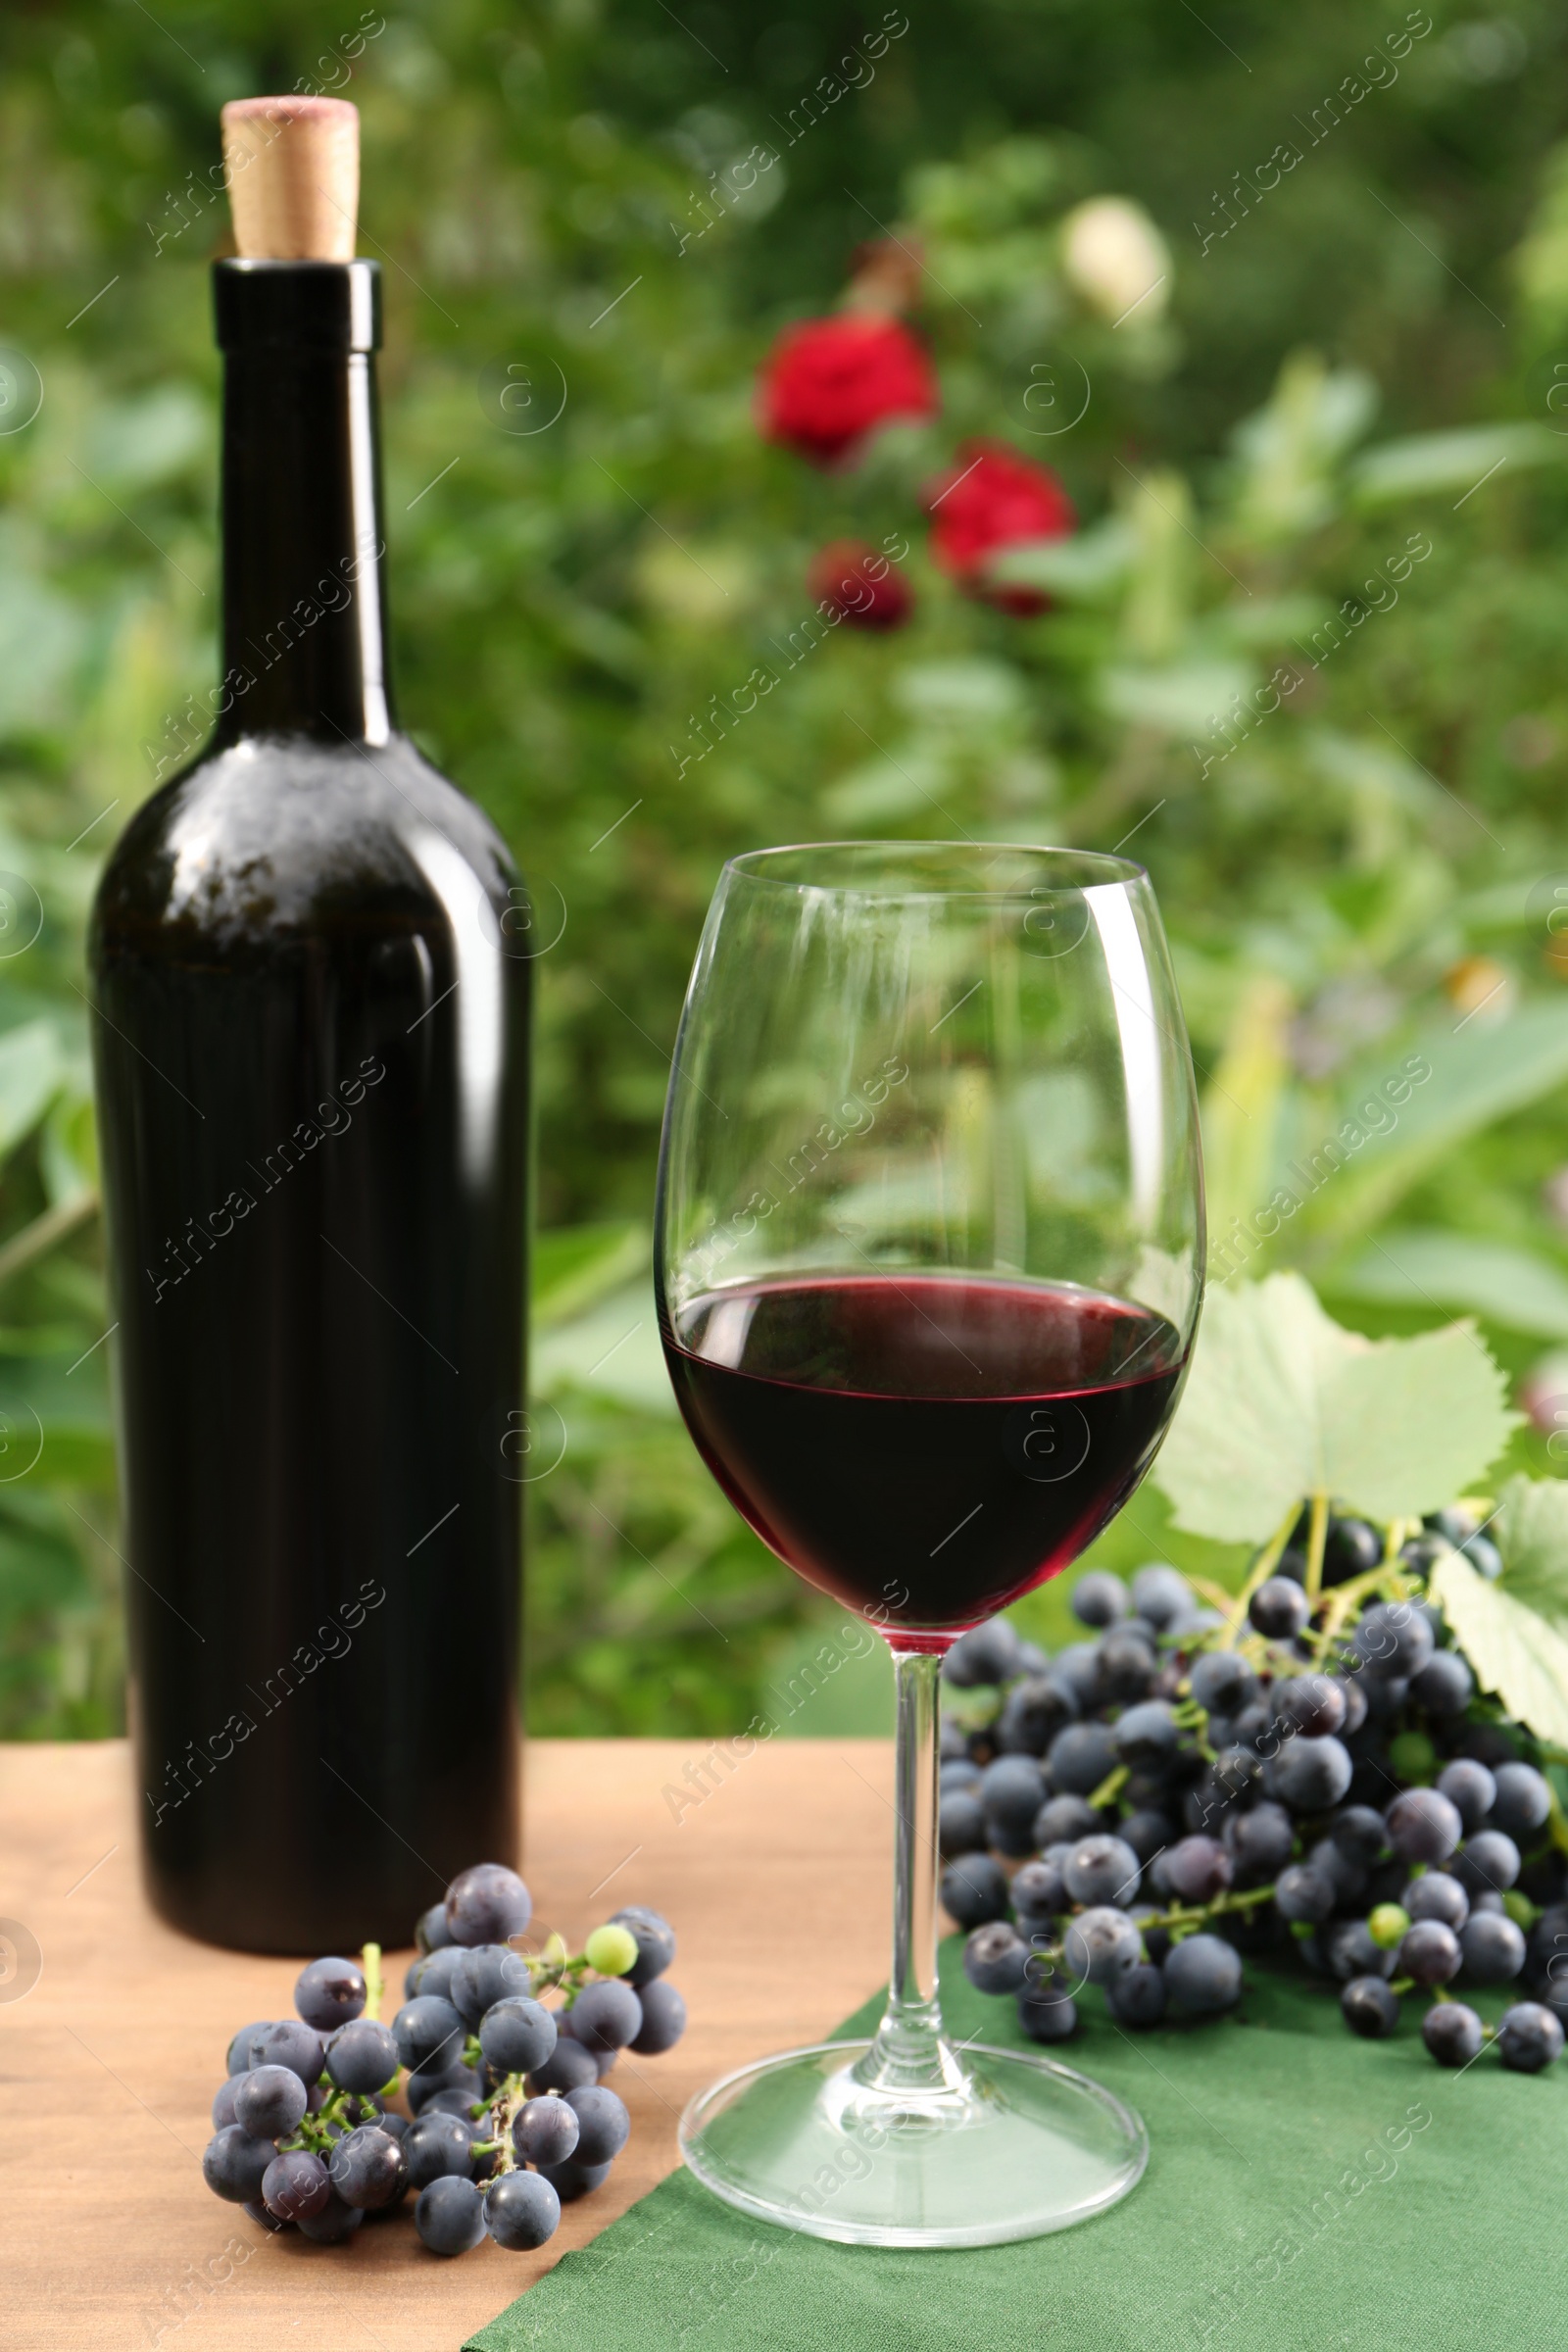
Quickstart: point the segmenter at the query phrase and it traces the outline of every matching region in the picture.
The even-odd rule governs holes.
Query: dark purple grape
[[[1374,1680],[1405,1679],[1420,1671],[1436,1652],[1431,1623],[1416,1602],[1402,1601],[1376,1603],[1364,1611],[1352,1637],[1352,1647],[1367,1676]]]
[[[477,2071],[460,2063],[452,2065],[437,2064],[427,2069],[410,2072],[404,2086],[411,2111],[416,2118],[424,2112],[435,2098],[449,2092],[459,2092],[469,2103],[480,2096],[483,2086]]]
[[[1343,1685],[1326,1674],[1312,1674],[1283,1679],[1275,1683],[1269,1695],[1283,1730],[1315,1738],[1338,1734],[1345,1724],[1347,1708]]]
[[[1057,1843],[1074,1844],[1083,1838],[1094,1834],[1102,1827],[1102,1818],[1079,1794],[1063,1794],[1051,1797],[1042,1807],[1032,1827],[1036,1844],[1043,1851]]]
[[[1351,1758],[1340,1740],[1332,1735],[1317,1739],[1299,1736],[1288,1740],[1265,1769],[1265,1786],[1274,1798],[1299,1813],[1324,1813],[1340,1802],[1349,1788],[1352,1772]]]
[[[641,2030],[643,2013],[639,1996],[620,1980],[605,1980],[588,1984],[577,1995],[569,2012],[571,2035],[592,2053],[618,2051],[634,2041]]]
[[[1564,2028],[1553,2010],[1538,2002],[1526,2001],[1511,2006],[1499,2020],[1496,2035],[1497,2053],[1503,2065],[1514,2071],[1535,2073],[1554,2063],[1564,2047]]]
[[[1142,1869],[1132,1848],[1119,1837],[1101,1834],[1081,1839],[1070,1852],[1062,1873],[1070,1901],[1085,1905],[1112,1903],[1125,1907],[1138,1892]]]
[[[203,2176],[209,2188],[228,2202],[243,2203],[262,2199],[264,2178],[276,2153],[270,2140],[254,2136],[236,2123],[221,2129],[207,2144],[202,2161]]]
[[[239,2082],[244,2078],[240,2075],[230,2076],[215,2094],[212,2106],[212,2122],[215,2132],[221,2131],[235,2122],[233,2103],[233,2093]]]
[[[261,2202],[279,2221],[305,2221],[309,2213],[319,2213],[331,2194],[331,2178],[321,2160],[305,2147],[289,2147],[281,2157],[273,2157],[261,2180]]]
[[[1118,1758],[1126,1764],[1148,1767],[1158,1766],[1175,1753],[1180,1734],[1171,1709],[1163,1699],[1146,1699],[1128,1708],[1119,1718],[1112,1730]]]
[[[444,1900],[432,1904],[422,1913],[416,1927],[416,1944],[417,1953],[421,1956],[452,1945],[451,1932],[447,1922],[445,1904]]]
[[[1133,1607],[1141,1617],[1161,1632],[1175,1625],[1192,1611],[1194,1594],[1185,1577],[1166,1563],[1151,1563],[1137,1570],[1131,1581],[1130,1596]]]
[[[514,2251],[533,2250],[549,2241],[559,2225],[561,2210],[560,2196],[551,2182],[536,2173],[512,2171],[495,2180],[486,2190],[483,2205],[484,2227],[495,2241],[505,2249]]]
[[[1044,1755],[1056,1733],[1078,1717],[1079,1707],[1070,1690],[1059,1682],[1042,1675],[1018,1684],[1010,1691],[995,1729],[997,1746],[1003,1754],[1025,1754],[1038,1758]]]
[[[1233,1862],[1234,1884],[1241,1888],[1262,1885],[1275,1877],[1290,1859],[1295,1838],[1294,1823],[1283,1807],[1266,1799],[1246,1812],[1230,1816],[1224,1824],[1223,1838]]]
[[[1470,1912],[1469,1897],[1459,1881],[1446,1872],[1433,1869],[1410,1881],[1401,1897],[1403,1906],[1412,1920],[1437,1920],[1457,1934],[1464,1928]]]
[[[1518,1848],[1513,1839],[1500,1831],[1486,1829],[1469,1838],[1452,1862],[1452,1871],[1471,1895],[1473,1909],[1479,1896],[1489,1892],[1500,1893],[1514,1885],[1519,1875],[1521,1860]]]
[[[650,2056],[664,2054],[680,2040],[687,2023],[687,2009],[683,1996],[667,1980],[661,1978],[644,1984],[639,1994],[643,2026],[629,2046],[637,2055]]]
[[[465,2038],[464,2021],[450,2001],[438,1996],[420,1995],[398,2010],[391,2027],[399,2057],[405,2066],[429,2072],[436,2064],[461,2062]]]
[[[943,1678],[956,1688],[964,1689],[998,1686],[1010,1679],[1018,1670],[1019,1637],[1009,1620],[999,1616],[961,1636],[947,1652],[941,1669]]]
[[[249,2069],[253,2062],[251,2055],[254,2039],[269,2031],[271,2021],[259,2021],[240,2029],[231,2038],[227,2047],[225,2074],[230,2078]]]
[[[1384,1859],[1390,1851],[1387,1828],[1382,1814],[1371,1806],[1351,1804],[1338,1815],[1331,1826],[1330,1834],[1335,1843],[1349,1861],[1362,1868],[1369,1868]]]
[[[1055,1736],[1047,1754],[1050,1785],[1059,1794],[1075,1794],[1087,1798],[1109,1775],[1117,1763],[1113,1731],[1106,1725],[1089,1723],[1069,1726]]]
[[[942,1904],[959,1928],[967,1930],[1006,1916],[1009,1907],[1007,1879],[998,1863],[988,1855],[966,1855],[950,1864],[942,1875],[940,1889]]]
[[[1050,2044],[1068,2040],[1077,2032],[1079,2020],[1075,2002],[1065,1991],[1055,1989],[1055,1979],[1041,1985],[1026,1985],[1015,1997],[1020,2028],[1028,2037],[1042,2043]]]
[[[1345,1983],[1360,1975],[1392,1976],[1395,1969],[1395,1954],[1378,1943],[1365,1920],[1342,1920],[1323,1930],[1319,1937],[1322,1961],[1330,1973]]]
[[[1010,1891],[1013,1908],[1021,1924],[1026,1920],[1049,1922],[1068,1906],[1063,1873],[1055,1862],[1042,1858],[1024,1864],[1012,1879]]]
[[[1137,1927],[1125,1912],[1113,1906],[1095,1905],[1069,1919],[1063,1936],[1063,1952],[1066,1966],[1076,1980],[1105,1986],[1136,1965],[1142,1957],[1142,1942]]]
[[[1175,1842],[1177,1832],[1166,1815],[1154,1810],[1140,1810],[1131,1814],[1119,1824],[1119,1835],[1133,1851],[1142,1867],[1147,1867],[1155,1853]],[[1017,1902],[1017,1877],[1014,1881],[1014,1897]]]
[[[1234,1651],[1214,1650],[1202,1653],[1194,1661],[1190,1679],[1193,1699],[1208,1713],[1233,1717],[1256,1695],[1257,1678],[1251,1667]]]
[[[1481,1829],[1496,1798],[1496,1783],[1489,1768],[1473,1759],[1459,1758],[1447,1764],[1438,1776],[1436,1787],[1455,1807],[1466,1836]]]
[[[479,2028],[480,2046],[485,2062],[499,2074],[527,2074],[536,2071],[554,2050],[558,2036],[557,2019],[543,2004],[531,1998],[511,1996],[499,2000],[484,2016]],[[641,2002],[629,1987],[619,1986],[629,2001],[637,2005],[637,2023],[641,2024]]]
[[[1182,1839],[1162,1857],[1163,1879],[1172,1895],[1183,1905],[1205,1905],[1231,1886],[1234,1874],[1231,1856],[1222,1843],[1211,1837],[1192,1836]]]
[[[484,2213],[480,2190],[470,2180],[446,2175],[431,2181],[420,2191],[415,2210],[415,2226],[423,2244],[436,2254],[453,2255],[472,2249],[484,2235]]]
[[[611,2164],[587,2164],[572,2158],[561,2164],[540,2168],[540,2177],[551,2184],[563,2204],[574,2201],[598,2189],[608,2178],[612,2168]]]
[[[1162,1968],[1148,1961],[1141,1961],[1106,1986],[1106,1998],[1110,2014],[1119,2024],[1137,2030],[1146,2030],[1159,2023],[1164,2016],[1167,1999],[1166,1984]]]
[[[532,1990],[532,1976],[525,1959],[505,1943],[489,1943],[477,1946],[458,1948],[456,1960],[450,1967],[446,1997],[468,2029],[476,2031],[486,2012],[510,1996],[528,1996]]]
[[[549,2095],[530,2099],[517,2111],[513,2128],[514,2148],[518,2161],[543,2168],[561,2164],[571,2158],[577,2146],[579,2134],[578,2115],[563,2096]]]
[[[1127,1591],[1120,1578],[1107,1571],[1092,1570],[1079,1577],[1072,1588],[1069,1604],[1073,1613],[1081,1623],[1097,1628],[1109,1628],[1127,1614],[1129,1604]]]
[[[468,2178],[470,2173],[470,2151],[475,2134],[468,2122],[454,2115],[427,2111],[409,2127],[402,2143],[407,2163],[408,2187],[416,2192],[441,2177]]]
[[[381,2210],[400,2199],[408,2185],[408,2159],[400,2139],[374,2126],[363,2126],[351,2132],[334,2146],[328,2166],[334,2190],[345,2203],[366,2211]]]
[[[365,2209],[347,2204],[333,2189],[323,2206],[317,2212],[301,2219],[297,2225],[302,2234],[316,2242],[332,2244],[341,2242],[364,2223]]]
[[[307,2111],[308,2097],[305,2085],[289,2068],[269,2064],[252,2069],[237,2082],[234,2093],[234,2121],[246,2132],[259,2139],[275,2141],[293,2132]]]
[[[1437,1650],[1410,1679],[1410,1695],[1431,1715],[1442,1719],[1462,1715],[1474,1690],[1474,1679],[1467,1663],[1457,1650]]]
[[[1544,1778],[1530,1765],[1517,1762],[1499,1764],[1494,1774],[1495,1797],[1487,1828],[1501,1832],[1516,1840],[1529,1840],[1534,1833],[1544,1828],[1549,1816],[1550,1792]]]
[[[638,1990],[663,1974],[673,1962],[677,1947],[673,1930],[662,1916],[644,1905],[630,1905],[617,1910],[610,1923],[625,1927],[638,1943],[638,1959],[620,1980]]]
[[[1040,1764],[1033,1756],[1014,1753],[1001,1756],[985,1769],[978,1792],[990,1841],[1003,1852],[1024,1854],[1033,1850],[1034,1822],[1045,1800],[1046,1788]]]
[[[939,1850],[944,1860],[953,1860],[962,1854],[985,1851],[988,1843],[985,1818],[979,1798],[967,1789],[957,1789],[942,1793],[939,1804],[938,1821]]]
[[[1435,1918],[1415,1921],[1406,1933],[1398,1948],[1396,1964],[1400,1973],[1409,1977],[1417,1984],[1429,1987],[1447,1984],[1458,1972],[1461,1962],[1460,1944],[1453,1931]]]
[[[963,1970],[970,1984],[980,1992],[996,1995],[1016,1992],[1025,1983],[1030,1947],[1007,1921],[993,1921],[976,1928],[966,1939],[963,1955]]]
[[[565,2102],[578,2119],[578,2140],[573,2159],[579,2165],[596,2166],[610,2163],[618,2154],[629,2136],[630,2125],[627,2109],[617,2094],[602,2085],[589,2085],[565,2093]]]
[[[280,2234],[288,2230],[292,2225],[270,2213],[265,2204],[258,2199],[244,2202],[241,2209],[250,2220],[270,2234]]]
[[[1473,1915],[1458,1933],[1465,1976],[1479,1984],[1505,1984],[1518,1976],[1525,1965],[1526,1951],[1525,1936],[1515,1922],[1500,1912],[1484,1912]]]
[[[361,2018],[338,2030],[328,2041],[324,2068],[331,2081],[344,2090],[363,2095],[379,2092],[397,2076],[400,2060],[399,2045],[391,2031],[378,2021]]]
[[[1441,2064],[1452,2067],[1466,2066],[1479,2054],[1485,2040],[1482,2019],[1467,2005],[1446,2000],[1435,2004],[1423,2016],[1421,2028],[1423,2040],[1430,2055]]]
[[[1383,1542],[1376,1529],[1366,1521],[1353,1518],[1330,1517],[1325,1534],[1322,1577],[1325,1588],[1335,1587],[1367,1573],[1383,1559]]]
[[[1353,2032],[1367,2038],[1385,2037],[1395,2033],[1399,2017],[1399,2001],[1385,1979],[1374,1974],[1351,1979],[1344,1985],[1341,1997],[1342,2012]]]
[[[599,2076],[596,2056],[567,2034],[562,2034],[558,2038],[555,2049],[539,2070],[525,2079],[530,2095],[552,2092],[564,2093],[595,2083]]]
[[[1311,1604],[1298,1581],[1283,1574],[1276,1574],[1259,1587],[1249,1602],[1249,1618],[1254,1630],[1271,1640],[1291,1640],[1301,1632],[1311,1617]]]
[[[1434,1789],[1417,1788],[1404,1790],[1390,1803],[1385,1817],[1389,1838],[1396,1853],[1407,1862],[1442,1863],[1454,1853],[1462,1835],[1462,1823],[1457,1809],[1446,1796]]]
[[[323,2034],[358,2018],[364,2012],[367,1996],[366,1977],[356,1961],[339,1957],[324,1957],[310,1963],[297,1980],[294,1994],[296,2009],[305,2023]]]
[[[1280,1916],[1289,1922],[1319,1925],[1327,1921],[1335,1908],[1335,1889],[1331,1881],[1320,1871],[1305,1863],[1290,1865],[1280,1873],[1275,1889],[1275,1900]]]
[[[469,1947],[504,1942],[525,1932],[532,1914],[531,1895],[521,1879],[507,1866],[485,1862],[461,1873],[449,1886],[445,1899],[446,1919],[452,1941]]]
[[[1172,2006],[1184,2014],[1199,2016],[1217,2014],[1235,2005],[1241,1994],[1243,1979],[1241,1958],[1232,1945],[1211,1934],[1196,1934],[1173,1945],[1162,1963],[1166,1991]]]

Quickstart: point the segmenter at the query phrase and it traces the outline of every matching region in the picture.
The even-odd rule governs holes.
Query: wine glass
[[[1072,1562],[1131,1494],[1156,1451],[1181,1389],[1201,1298],[1203,1215],[1198,1123],[1188,1044],[1153,892],[1142,868],[1113,857],[985,843],[837,843],[756,852],[725,867],[699,947],[674,1058],[660,1160],[657,1273],[662,1339],[680,1409],[706,1463],[738,1509],[796,1573],[875,1624],[893,1650],[897,1697],[895,1913],[889,2004],[875,2036],[772,2056],[730,2075],[691,2102],[681,2147],[697,2178],[747,2213],[825,2238],[898,2246],[973,2245],[1030,2236],[1088,2218],[1132,2188],[1148,2156],[1142,2121],[1110,2093],[1048,2056],[949,2041],[936,1999],[937,1710],[940,1659],[957,1636]]]

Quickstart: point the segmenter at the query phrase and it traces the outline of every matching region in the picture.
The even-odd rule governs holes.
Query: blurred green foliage
[[[1568,899],[1568,151],[1557,147],[1564,25],[1541,0],[1492,15],[1239,0],[1198,14],[1148,0],[993,0],[854,15],[802,0],[787,18],[656,0],[428,0],[386,11],[262,0],[74,1],[9,11],[0,34],[0,1729],[5,1736],[96,1736],[122,1718],[110,1398],[81,996],[81,929],[100,859],[215,675],[215,397],[205,267],[227,228],[214,182],[221,100],[299,82],[346,91],[364,113],[364,250],[385,264],[388,506],[403,718],[515,844],[550,930],[539,1042],[542,1221],[530,1680],[538,1729],[724,1732],[769,1710],[836,1624],[737,1524],[681,1435],[658,1358],[647,1271],[653,1166],[669,1047],[701,916],[724,857],[774,840],[849,832],[1129,843],[1161,892],[1202,1078],[1215,1238],[1223,1240],[1414,1051],[1435,1072],[1398,1120],[1238,1265],[1302,1264],[1344,1320],[1399,1331],[1470,1309],[1512,1373],[1568,1336],[1568,949],[1552,922]],[[820,474],[757,436],[753,378],[779,325],[835,305],[857,243],[893,227],[925,255],[917,318],[944,383],[939,419],[883,433],[852,471]],[[928,561],[919,488],[971,433],[999,436],[1063,474],[1083,522],[1076,540],[1010,559],[1054,603],[1030,619],[961,597]],[[701,723],[801,626],[811,553],[839,535],[907,538],[915,616],[895,634],[839,629],[741,721]],[[1063,274],[1061,220],[1089,195],[1141,202],[1169,248],[1161,292],[1122,320]],[[1222,1573],[1144,1491],[1100,1547],[1114,1565],[1158,1553]],[[882,1719],[884,1677],[855,1660],[783,1729],[867,1729]],[[1064,1596],[1047,1590],[1019,1612],[1056,1638]],[[1533,1430],[1515,1456],[1558,1468]]]

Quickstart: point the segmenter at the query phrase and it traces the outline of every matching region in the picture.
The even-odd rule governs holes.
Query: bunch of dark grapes
[[[402,2005],[389,2026],[379,2021],[379,1947],[368,1945],[362,1962],[329,1956],[309,1964],[295,1984],[296,2018],[247,2026],[232,2037],[202,2169],[210,2186],[270,2231],[296,2227],[304,2236],[331,2244],[413,2195],[415,2228],[425,2246],[440,2255],[466,2252],[487,2235],[507,2250],[533,2250],[554,2235],[563,2204],[601,2186],[630,2133],[626,2106],[605,2081],[623,2048],[651,2057],[674,2047],[687,2022],[684,1999],[666,1978],[676,1939],[662,1917],[641,1906],[625,1907],[588,1937],[582,1955],[570,1956],[558,1936],[533,1956],[515,1948],[532,1916],[528,1889],[510,1868],[484,1863],[462,1873],[419,1921]],[[540,1995],[559,1988],[562,2004],[549,2008]],[[390,2105],[401,2088],[407,2113]]]
[[[1422,2038],[1438,2062],[1462,2067],[1490,2043],[1505,2067],[1538,2072],[1558,2058],[1568,2018],[1568,1834],[1530,1735],[1484,1695],[1425,1589],[1432,1563],[1451,1544],[1491,1577],[1502,1563],[1471,1513],[1456,1505],[1411,1535],[1338,1516],[1313,1530],[1305,1510],[1290,1544],[1262,1555],[1230,1616],[1204,1604],[1174,1567],[1152,1563],[1130,1580],[1092,1570],[1075,1584],[1071,1605],[1089,1637],[1049,1657],[999,1618],[960,1639],[944,1664],[956,1705],[943,1717],[940,1817],[943,1905],[967,1937],[964,1969],[978,1990],[1014,1996],[1025,2033],[1051,2044],[1076,2033],[1085,1986],[1102,1987],[1111,2018],[1127,2029],[1225,2013],[1241,1998],[1246,1957],[1295,1952],[1335,1986],[1349,2030],[1374,2038],[1396,2032],[1406,1995],[1425,1996]],[[1527,1990],[1493,2029],[1450,1986]]]

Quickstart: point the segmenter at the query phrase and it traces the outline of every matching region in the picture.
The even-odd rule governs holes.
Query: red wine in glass
[[[883,1271],[864,1276],[804,1277],[717,1291],[689,1303],[665,1338],[666,1358],[684,1418],[712,1474],[758,1534],[801,1576],[907,1642],[925,1632],[946,1639],[987,1617],[1077,1558],[1137,1484],[1168,1420],[1185,1362],[1178,1332],[1151,1309],[1071,1286]]]
[[[1204,1221],[1196,1095],[1176,986],[1149,878],[1126,860],[1018,844],[812,843],[745,855],[727,865],[703,934],[676,1048],[661,1158],[656,1267],[662,1336],[678,1405],[710,1470],[749,1523],[802,1579],[879,1627],[892,1652],[895,1693],[893,1942],[888,2005],[873,2034],[757,2059],[701,2092],[682,2119],[679,2144],[694,2177],[750,2217],[854,2245],[972,2247],[1041,2234],[1099,2213],[1135,2185],[1148,2150],[1142,2122],[1109,2092],[1046,2055],[946,2037],[936,1984],[939,1668],[951,1642],[1081,1555],[1147,1472],[1176,1404],[1201,1300]]]

